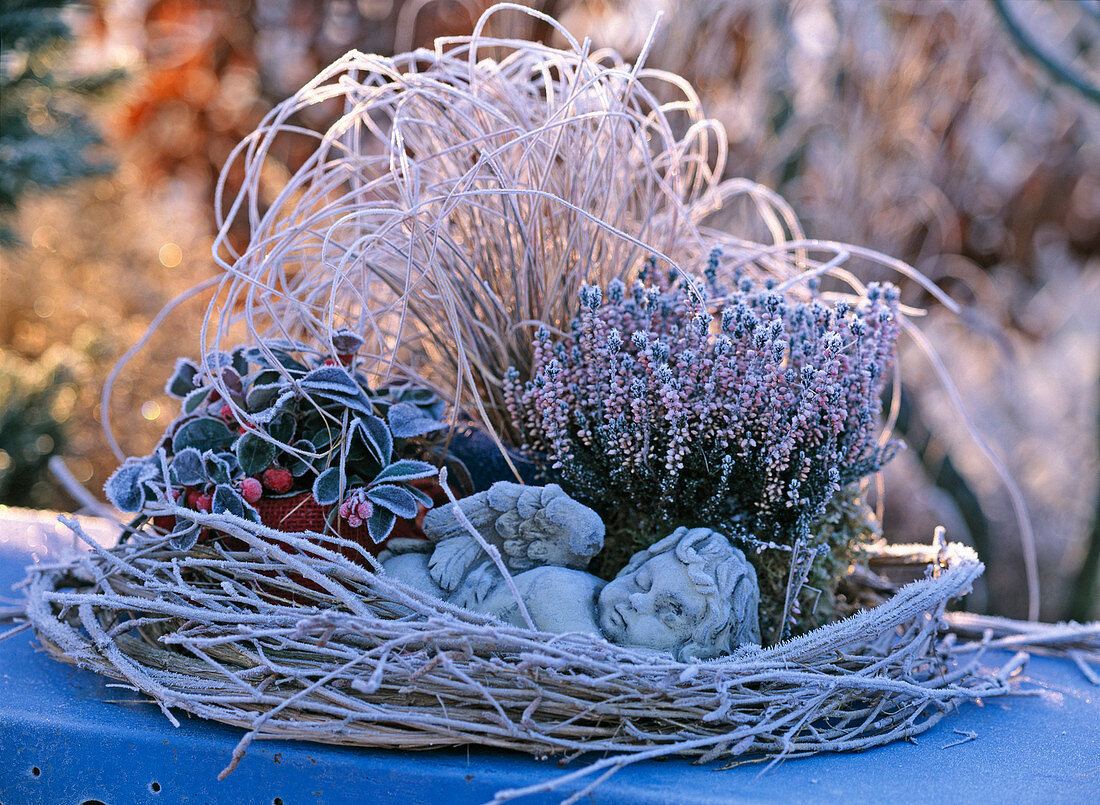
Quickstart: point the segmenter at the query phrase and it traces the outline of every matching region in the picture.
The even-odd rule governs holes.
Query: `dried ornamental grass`
[[[531,371],[535,328],[561,333],[576,316],[580,288],[629,277],[648,259],[688,280],[704,271],[767,281],[776,294],[858,302],[867,290],[850,269],[853,259],[874,262],[912,277],[950,306],[937,289],[902,263],[856,246],[806,239],[785,201],[746,179],[721,183],[726,139],[681,78],[596,53],[567,35],[568,49],[490,38],[481,29],[493,15],[520,7],[502,6],[488,12],[472,36],[439,41],[435,50],[384,58],[351,52],[274,110],[234,154],[225,172],[242,167],[246,181],[238,197],[216,199],[223,219],[218,248],[225,275],[201,325],[203,353],[226,349],[233,328],[244,324],[256,340],[291,337],[335,349],[330,334],[347,327],[366,339],[367,370],[378,382],[406,377],[429,385],[482,420],[498,440],[514,442],[502,388],[508,367]],[[986,677],[951,663],[936,642],[946,603],[967,591],[983,567],[966,547],[940,545],[932,558],[937,572],[875,608],[766,649],[747,648],[721,660],[688,664],[615,646],[599,639],[509,627],[415,592],[380,573],[373,557],[348,562],[354,543],[281,532],[232,516],[181,509],[164,496],[144,514],[185,518],[226,536],[179,552],[161,534],[131,529],[121,546],[31,574],[26,612],[40,638],[54,655],[126,681],[170,707],[248,728],[228,772],[255,736],[280,736],[368,746],[421,747],[474,743],[544,753],[611,752],[549,787],[658,755],[683,754],[716,761],[759,752],[778,757],[870,747],[926,730],[960,701],[1007,692],[1004,674]],[[274,197],[260,191],[266,156],[287,135],[316,137],[316,152]],[[342,104],[346,113],[325,133],[312,132],[296,123],[298,112],[316,104]],[[705,227],[708,214],[742,204],[756,219],[740,236]],[[233,253],[226,234],[244,220],[251,236],[244,254]],[[654,82],[676,90],[677,101],[658,101]],[[920,311],[897,307],[901,327]],[[507,582],[508,571],[484,542]]]
[[[502,382],[509,365],[526,374],[532,359],[532,335],[540,323],[560,333],[577,314],[580,287],[632,275],[653,254],[663,270],[700,271],[715,247],[721,248],[721,273],[768,274],[794,293],[812,276],[831,273],[856,297],[864,288],[844,267],[854,255],[916,277],[912,269],[883,255],[834,242],[806,240],[788,205],[768,189],[745,180],[720,181],[726,159],[726,138],[716,122],[705,118],[693,89],[676,75],[622,63],[614,52],[593,52],[563,31],[572,46],[567,50],[480,35],[440,40],[435,48],[387,58],[350,52],[273,111],[233,154],[225,172],[240,168],[249,180],[234,199],[216,198],[223,230],[216,246],[225,275],[218,304],[211,306],[201,331],[205,353],[225,344],[231,323],[244,318],[255,333],[325,343],[329,334],[345,326],[363,332],[378,375],[415,372],[478,410],[505,435],[512,426],[503,410]],[[268,154],[290,135],[317,138],[316,152],[273,198],[260,189]],[[706,216],[746,199],[757,222],[744,237],[705,229]],[[295,126],[295,116],[313,106],[342,104],[346,113],[323,134]],[[244,218],[251,242],[244,254],[235,254],[227,239],[228,226]],[[661,102],[651,86],[676,93],[676,100]],[[953,304],[927,281],[928,290],[949,306]]]

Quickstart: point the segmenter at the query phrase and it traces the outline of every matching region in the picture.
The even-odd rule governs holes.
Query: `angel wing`
[[[486,561],[468,573],[458,590],[447,601],[463,607],[472,608],[482,603],[502,579],[500,572],[492,562]]]
[[[429,562],[429,572],[433,580],[446,591],[453,591],[461,582],[471,565],[480,557],[484,555],[482,549],[470,535],[459,535],[444,540],[436,545]]]

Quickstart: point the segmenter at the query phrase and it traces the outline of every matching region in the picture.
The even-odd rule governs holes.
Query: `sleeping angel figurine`
[[[526,487],[501,481],[489,490],[432,511],[423,525],[432,547],[414,552],[382,554],[384,571],[414,587],[473,611],[493,615],[507,624],[526,626],[516,596],[452,507],[461,506],[466,519],[488,543],[497,546],[535,629],[551,633],[589,633],[623,646],[668,653],[683,661],[708,659],[728,654],[742,644],[760,644],[758,620],[759,592],[754,568],[726,536],[707,528],[681,528],[634,556],[610,583],[583,570],[603,545],[604,526],[595,512],[572,500],[558,486]]]

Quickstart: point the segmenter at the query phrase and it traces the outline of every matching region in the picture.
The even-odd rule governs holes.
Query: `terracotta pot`
[[[324,535],[331,532],[327,528],[328,516],[335,506],[323,507],[316,503],[309,492],[302,492],[285,497],[262,497],[254,505],[264,525],[283,532],[313,532]],[[372,556],[378,556],[391,538],[426,540],[422,527],[427,509],[421,506],[415,519],[398,518],[390,535],[380,544],[376,544],[370,536],[366,524],[353,528],[336,515],[331,518],[331,528],[340,536],[355,543]],[[412,481],[411,484],[429,496],[437,507],[450,501],[435,478]],[[367,562],[355,549],[328,543],[329,547],[355,563],[367,566]],[[248,549],[247,543],[223,534],[221,540],[226,548],[233,551],[243,551]],[[153,523],[158,527],[170,532],[175,522],[175,517],[156,517]],[[200,536],[200,542],[217,538],[217,532],[206,528]],[[284,543],[275,541],[280,547],[288,548]],[[320,543],[327,544],[323,538]]]

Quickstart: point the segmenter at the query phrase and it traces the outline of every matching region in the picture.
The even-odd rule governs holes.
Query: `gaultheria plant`
[[[740,278],[728,293],[716,287],[711,270],[705,290],[682,277],[653,277],[652,265],[629,287],[615,279],[605,289],[586,285],[581,292],[581,313],[565,336],[555,340],[544,327],[535,335],[533,375],[525,381],[511,371],[505,388],[509,412],[529,451],[542,455],[548,470],[608,520],[608,547],[597,570],[608,575],[637,548],[663,537],[674,525],[709,525],[781,559],[758,562],[764,597],[772,599],[775,618],[787,623],[798,610],[797,593],[818,556],[830,549],[813,527],[837,492],[878,470],[897,446],[879,439],[880,391],[891,364],[898,330],[898,291],[891,285],[869,285],[863,299],[829,302],[816,292],[801,300],[776,290],[773,283]]]

